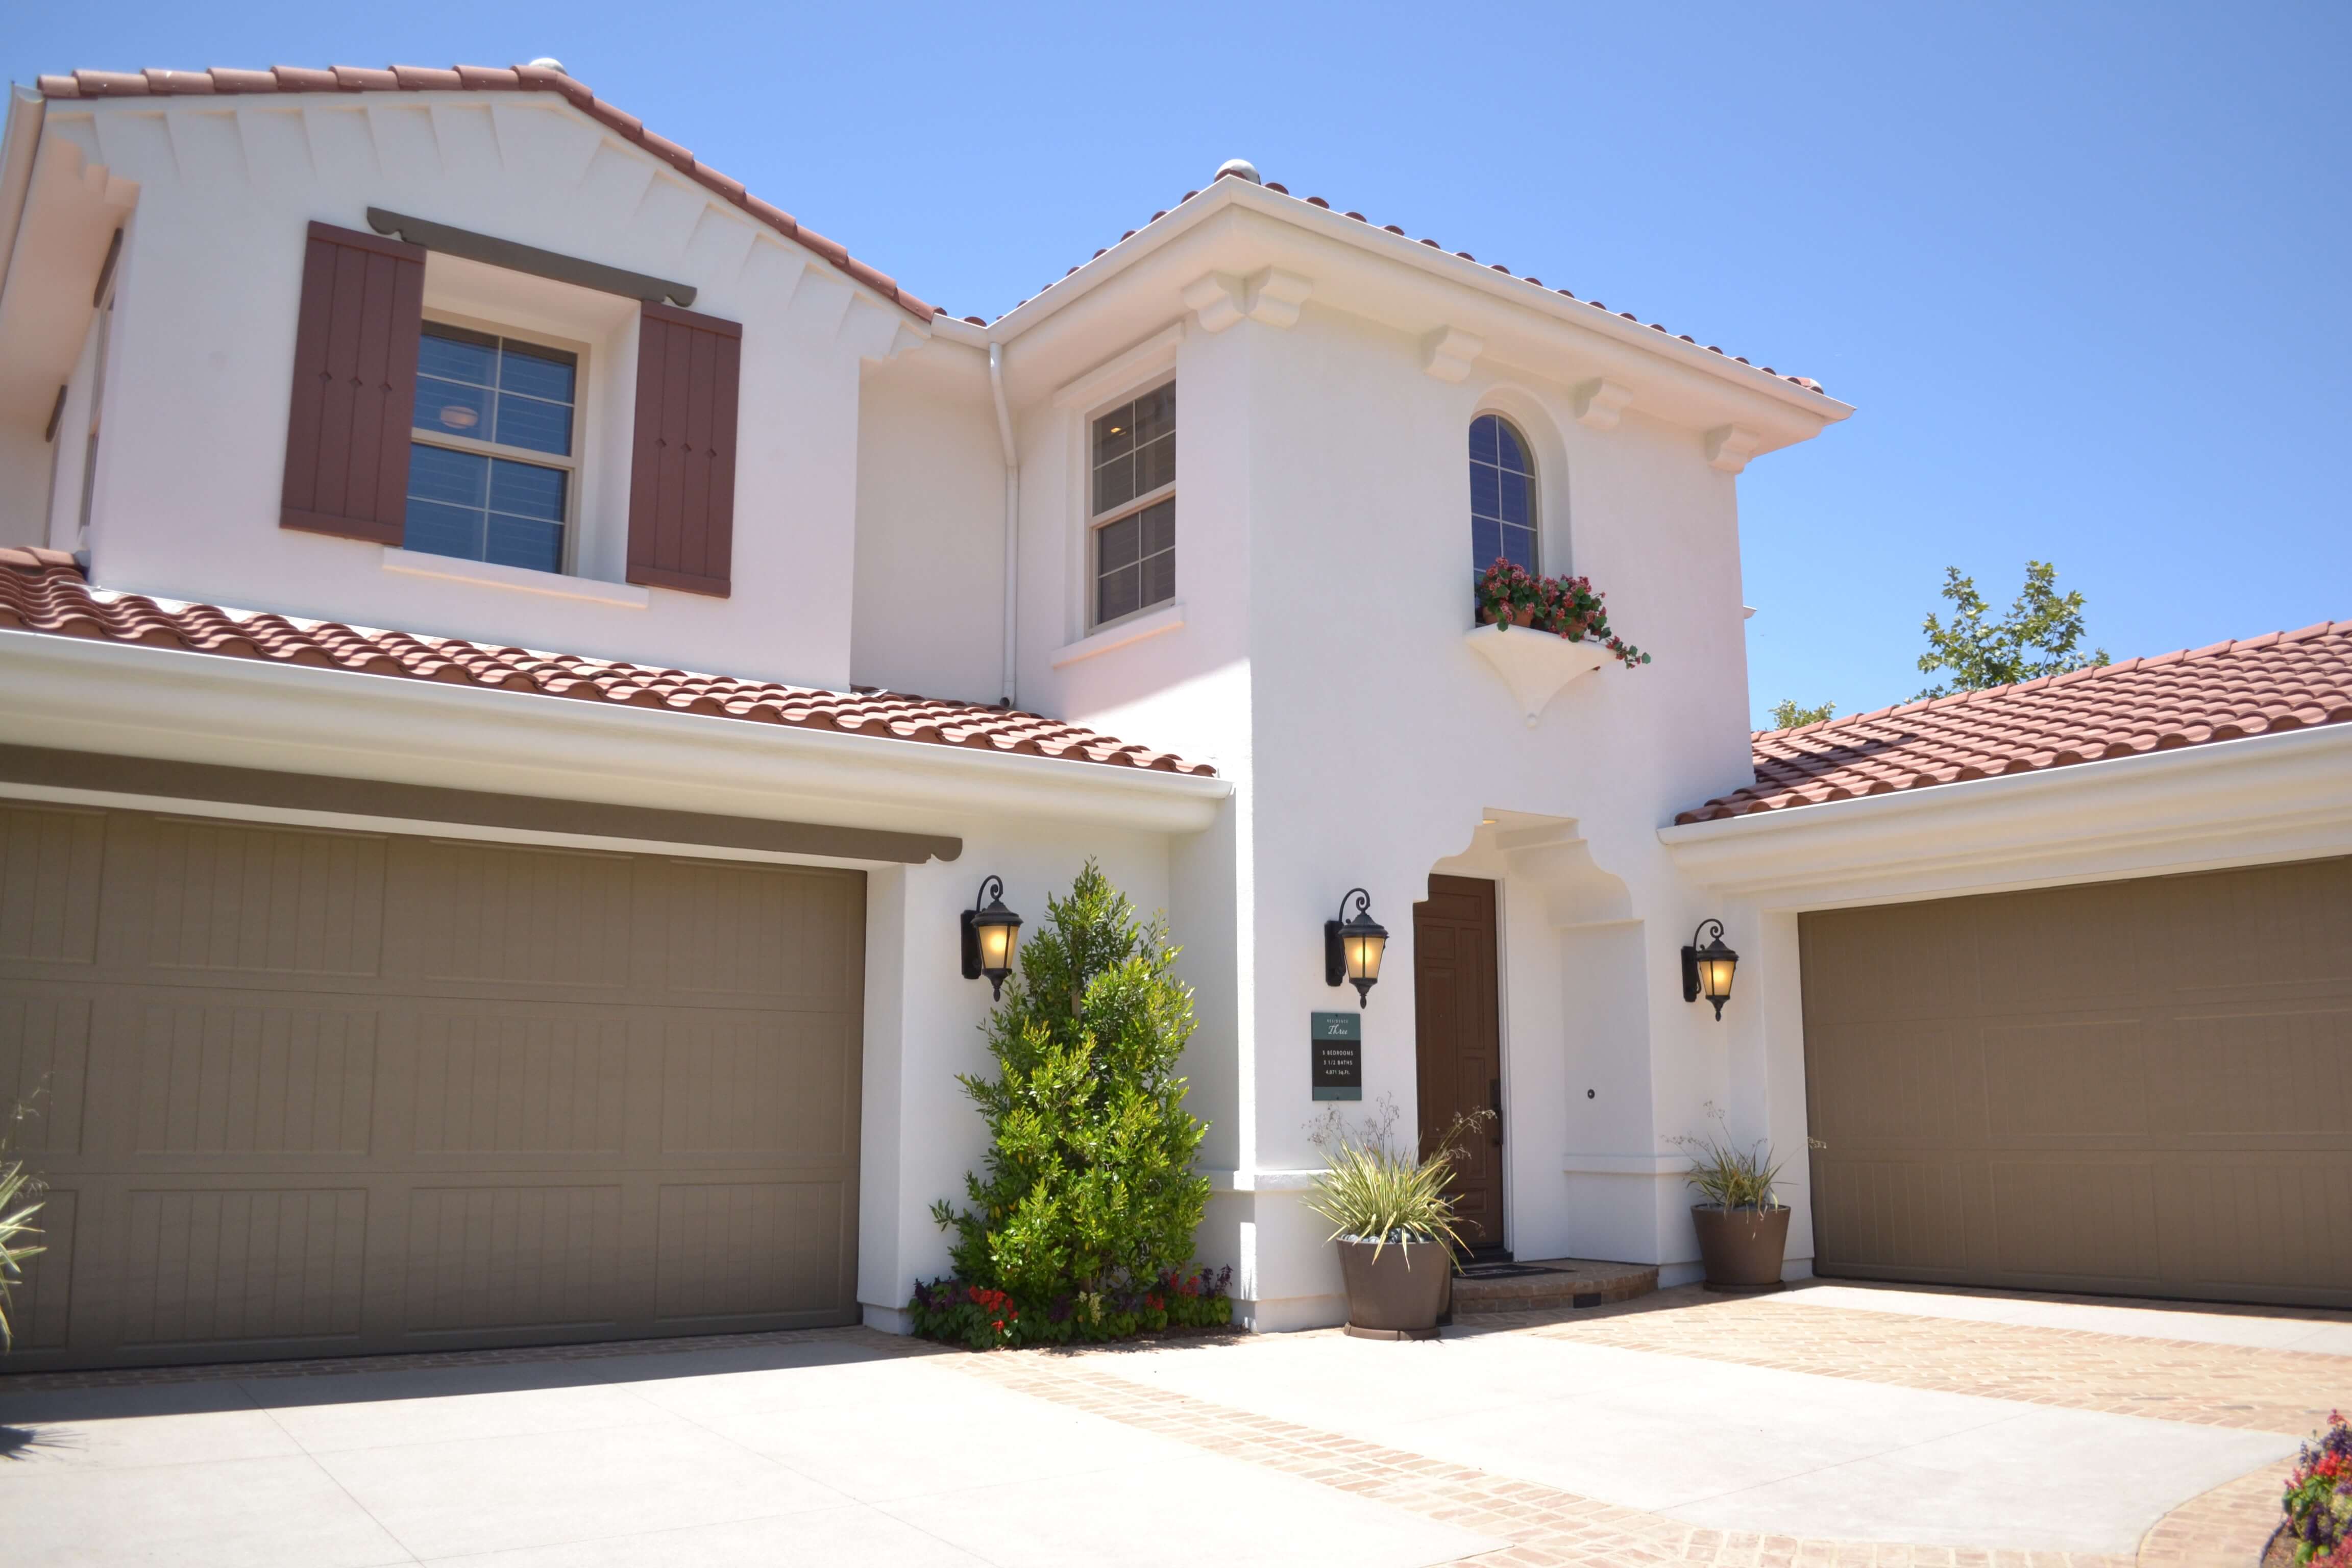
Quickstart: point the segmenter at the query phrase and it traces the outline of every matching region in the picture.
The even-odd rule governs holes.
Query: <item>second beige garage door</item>
[[[1809,1108],[1812,1134],[1829,1146],[1811,1157],[1818,1272],[1863,1278],[2352,1307],[2352,860],[2336,859],[2208,874],[1807,914],[1801,919]]]
[[[11,1363],[22,1368],[405,1350],[854,1321],[864,886],[858,873],[262,826],[135,813],[0,806],[0,1093],[43,1090],[18,1142],[52,1185]]]

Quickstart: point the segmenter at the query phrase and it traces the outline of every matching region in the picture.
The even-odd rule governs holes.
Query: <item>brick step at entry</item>
[[[1471,1272],[1453,1280],[1452,1310],[1457,1317],[1483,1313],[1531,1310],[1567,1307],[1591,1307],[1627,1300],[1654,1292],[1657,1289],[1658,1267],[1601,1260],[1563,1258],[1486,1266],[1471,1265]]]

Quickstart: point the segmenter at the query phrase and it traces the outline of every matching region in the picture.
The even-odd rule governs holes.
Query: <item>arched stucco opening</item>
[[[1622,1222],[1630,1206],[1592,1187],[1610,1174],[1563,1171],[1562,1154],[1651,1149],[1653,1106],[1643,932],[1626,882],[1597,862],[1576,818],[1488,809],[1462,851],[1433,862],[1431,876],[1492,883],[1502,1138],[1498,1158],[1504,1236],[1517,1258],[1575,1257],[1640,1259],[1654,1247],[1646,1228]],[[1459,1057],[1442,1036],[1461,1024],[1430,1016],[1433,990],[1421,971],[1433,957],[1420,935],[1420,904],[1415,907],[1416,1086]],[[1424,1127],[1451,1112],[1417,1098],[1415,1114]]]

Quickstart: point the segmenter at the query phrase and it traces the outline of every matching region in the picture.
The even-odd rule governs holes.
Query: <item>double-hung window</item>
[[[1107,624],[1175,597],[1176,388],[1172,381],[1092,420],[1089,526],[1094,625]]]
[[[564,350],[428,320],[423,325],[417,372],[404,542],[407,549],[552,573],[563,572],[578,479],[579,356]]]

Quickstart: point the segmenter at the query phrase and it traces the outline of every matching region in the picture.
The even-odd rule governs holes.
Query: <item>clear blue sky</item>
[[[996,314],[1242,154],[1273,178],[1822,383],[1860,412],[1814,443],[1757,461],[1740,481],[1754,701],[1835,700],[1846,712],[1907,699],[1943,566],[1957,563],[2004,605],[2032,555],[2088,595],[2091,635],[2118,658],[2352,615],[2352,5],[2303,5],[1237,6],[617,5],[580,0],[432,7],[112,1],[16,9],[0,38],[0,63],[14,80],[75,67],[509,63],[551,53],[596,90],[956,313]]]

